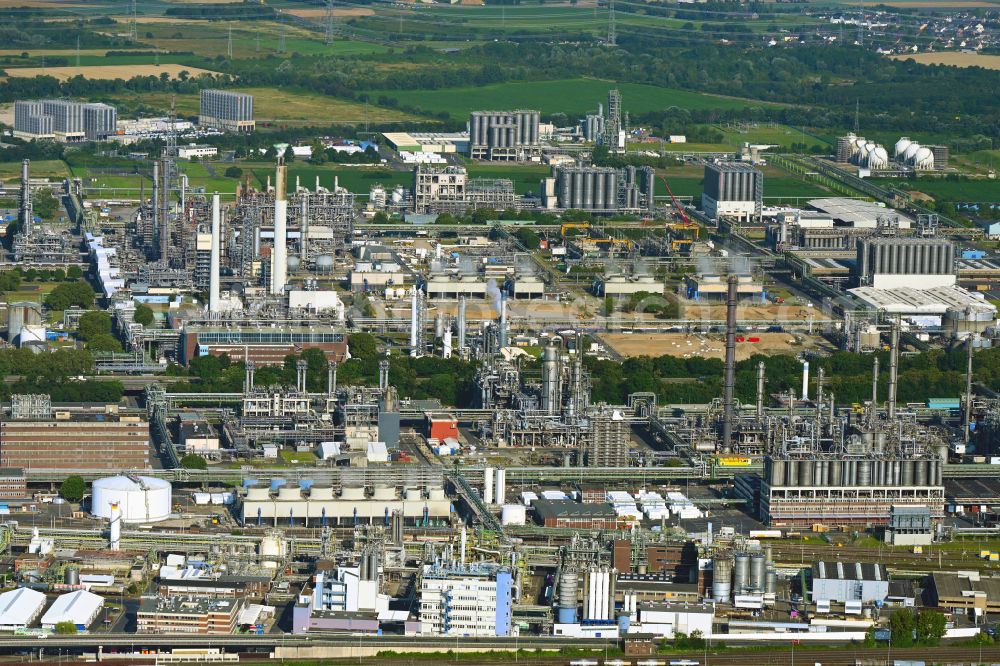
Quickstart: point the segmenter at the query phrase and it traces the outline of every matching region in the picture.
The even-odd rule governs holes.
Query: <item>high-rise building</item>
[[[501,161],[537,161],[541,155],[539,132],[540,112],[531,110],[520,110],[516,111],[472,111],[469,124],[470,138],[470,156],[474,159]]]
[[[66,100],[15,101],[15,136],[28,139],[48,138],[66,142],[91,141],[102,140],[116,133],[117,111],[114,107],[101,103],[86,103]]]
[[[117,110],[112,106],[101,103],[83,104],[83,130],[87,140],[94,141],[103,139],[116,134],[117,116]]]
[[[424,565],[420,582],[420,630],[423,635],[474,636],[507,636],[516,635],[517,627],[512,621],[512,612],[516,589],[514,575],[510,569],[493,564],[484,563],[466,566]]]
[[[763,173],[752,165],[740,162],[729,162],[713,163],[705,164],[704,179],[704,189],[702,197],[702,208],[709,217],[715,219],[726,217],[747,221],[760,218],[762,210],[763,184]]]
[[[233,132],[248,133],[254,131],[255,127],[253,108],[253,96],[248,94],[221,90],[205,89],[200,92],[200,102],[199,125]]]

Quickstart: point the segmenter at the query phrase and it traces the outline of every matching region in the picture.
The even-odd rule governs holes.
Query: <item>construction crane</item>
[[[672,192],[665,178],[659,174],[659,178],[663,183],[666,189],[674,207],[677,211],[684,222],[685,226],[690,226],[691,224],[682,207]]]
[[[665,178],[661,174],[659,177],[666,189],[673,205],[675,209],[683,221],[683,223],[666,223],[666,228],[670,231],[671,241],[671,249],[675,252],[679,250],[685,250],[689,252],[694,241],[699,239],[700,232],[700,228],[697,224],[693,224],[687,216],[683,208],[672,192]],[[674,234],[678,232],[684,232],[691,233],[694,237],[686,238],[677,238]]]
[[[565,238],[567,230],[572,229],[576,229],[589,230],[591,225],[587,222],[580,223],[562,223],[560,231],[562,237]]]

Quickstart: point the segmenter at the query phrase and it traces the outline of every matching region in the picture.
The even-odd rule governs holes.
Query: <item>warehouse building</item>
[[[142,634],[175,634],[224,635],[234,633],[238,625],[237,620],[245,602],[241,599],[221,599],[191,596],[165,597],[142,597],[136,616],[136,632]]]
[[[27,588],[19,588],[0,594],[0,631],[13,631],[26,628],[32,625],[42,613],[46,603],[46,598],[43,593]]]
[[[760,219],[762,211],[763,193],[763,173],[752,165],[740,162],[728,162],[714,163],[710,162],[705,164],[704,179],[704,191],[702,197],[702,209],[711,219],[730,218],[747,222]]]
[[[979,615],[1000,613],[1000,579],[980,577],[979,572],[967,572],[957,573],[935,572],[929,576],[929,583],[926,588],[926,600],[928,605],[955,612],[973,613]]]
[[[347,358],[347,336],[343,331],[328,327],[299,326],[278,324],[271,327],[259,326],[231,327],[194,324],[186,324],[180,337],[181,357],[186,364],[197,356],[211,355],[216,356],[227,355],[235,362],[250,360],[259,365],[281,365],[287,355],[301,353],[303,349],[313,348],[322,349],[331,361],[342,362]]]
[[[537,522],[546,527],[563,527],[589,529],[616,529],[618,525],[618,516],[610,504],[577,503],[571,500],[555,500],[537,499],[532,504]]]
[[[539,130],[540,112],[532,110],[519,110],[515,111],[473,111],[469,123],[469,136],[470,156],[474,159],[497,161],[538,161],[541,156],[540,134]]]
[[[200,94],[199,125],[216,129],[241,133],[248,133],[254,131],[255,126],[252,95],[230,91],[207,89],[203,89]]]
[[[78,470],[83,466],[89,469],[141,469],[149,467],[150,436],[148,421],[137,415],[107,415],[67,414],[65,419],[6,420],[0,424],[0,465],[7,467]]]
[[[889,595],[889,576],[886,568],[883,564],[867,563],[832,562],[817,561],[812,565],[812,588],[811,599],[816,600],[824,600],[845,603],[851,601],[859,601],[863,603],[871,603],[884,600]]]
[[[104,602],[103,597],[85,590],[77,590],[59,596],[42,616],[41,625],[43,629],[54,630],[59,623],[69,622],[76,626],[77,630],[84,631],[88,629],[97,618],[103,608]]]

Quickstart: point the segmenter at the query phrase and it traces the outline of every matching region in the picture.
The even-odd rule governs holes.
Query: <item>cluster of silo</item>
[[[943,472],[942,462],[939,458],[909,459],[873,457],[841,459],[784,459],[768,456],[765,460],[765,479],[770,487],[812,487],[824,486],[871,487],[875,486],[916,487],[941,485]]]
[[[600,140],[605,131],[605,119],[602,115],[594,114],[588,114],[581,124],[584,140],[590,142],[596,142]]]
[[[563,568],[559,576],[558,585],[557,606],[558,610],[557,614],[559,623],[572,624],[576,622],[577,614],[577,600],[579,585],[579,574],[573,568]]]
[[[902,137],[896,143],[894,149],[894,155],[897,162],[911,166],[915,169],[920,170],[933,170],[935,167],[935,157],[933,149],[927,146],[921,146],[919,143],[912,141],[907,137]]]
[[[618,173],[615,169],[600,167],[575,167],[559,167],[556,171],[556,188],[560,208],[612,212],[618,210]]]
[[[909,238],[905,239],[872,237],[859,239],[857,249],[857,262],[859,275],[869,277],[879,274],[914,275],[949,275],[955,272],[954,248],[951,242],[946,239],[924,238]]]
[[[769,549],[762,551],[750,551],[742,550],[734,553],[726,552],[717,553],[713,558],[713,572],[712,595],[714,601],[721,603],[729,602],[733,596],[746,595],[775,594],[777,586],[777,574]]]
[[[883,170],[888,168],[889,164],[888,153],[884,147],[880,145],[853,134],[849,134],[838,142],[838,158],[843,152],[847,162],[872,170]]]
[[[639,210],[645,208],[651,210],[654,204],[654,183],[655,171],[649,166],[637,168],[628,164],[621,175],[624,180],[624,200],[620,202],[623,208],[634,210]]]
[[[537,146],[540,142],[539,133],[540,113],[535,111],[493,112],[477,111],[470,114],[470,147],[491,149],[498,148],[511,148],[521,146]]]
[[[985,306],[971,305],[966,307],[952,307],[945,312],[942,322],[943,331],[956,339],[963,339],[972,334],[980,334],[992,327],[995,320],[995,311]]]

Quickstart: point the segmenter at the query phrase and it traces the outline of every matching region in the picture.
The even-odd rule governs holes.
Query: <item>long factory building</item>
[[[449,521],[453,510],[451,502],[442,487],[430,487],[425,492],[416,488],[407,488],[400,494],[391,486],[376,486],[370,496],[360,487],[344,487],[338,497],[331,486],[316,484],[305,492],[295,485],[281,486],[273,492],[267,487],[249,487],[242,501],[242,516],[244,524],[269,522],[275,525],[300,524],[308,526],[319,526],[325,523],[333,526],[360,523],[372,524],[388,521],[393,514],[398,512],[406,524],[415,525],[428,522]]]

